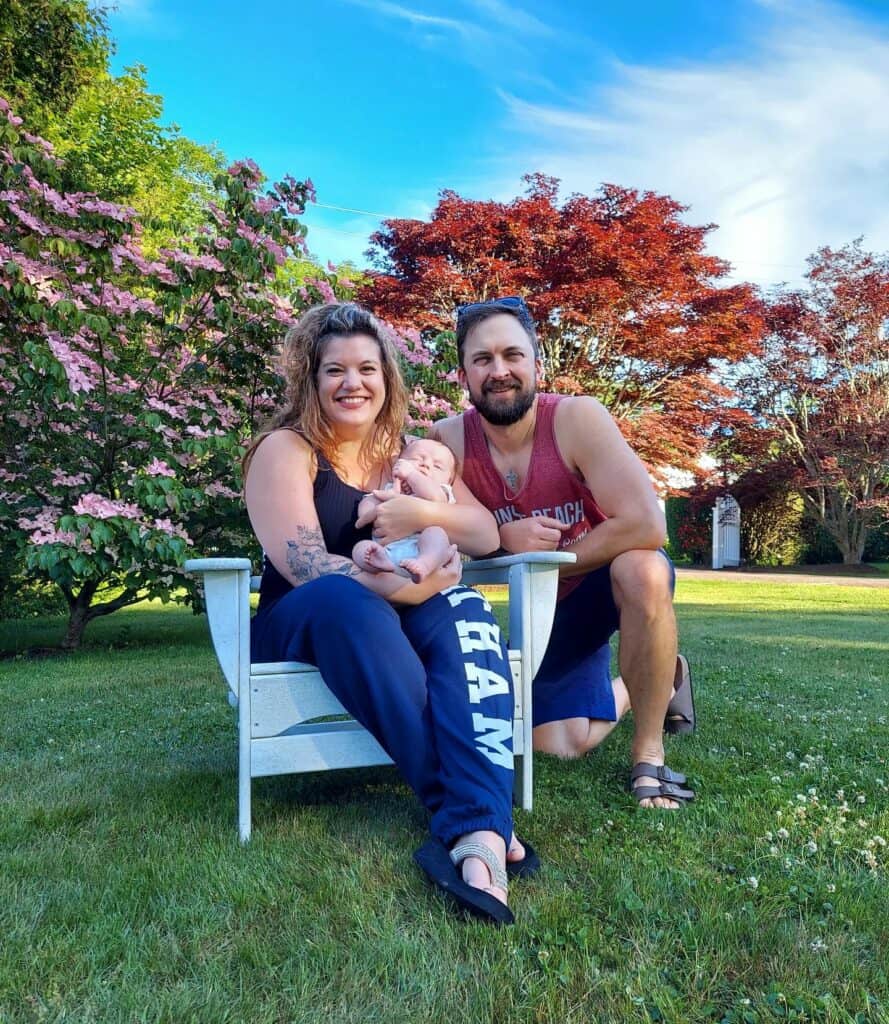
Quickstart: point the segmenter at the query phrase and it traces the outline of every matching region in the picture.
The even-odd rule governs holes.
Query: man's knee
[[[578,758],[584,755],[588,748],[589,720],[585,718],[576,718],[551,722],[535,727],[533,731],[533,747],[535,751],[552,754],[564,759]]]
[[[647,550],[630,550],[619,555],[611,562],[611,578],[615,602],[620,610],[626,610],[629,606],[655,619],[667,607],[672,606],[672,576],[669,563],[660,552]]]

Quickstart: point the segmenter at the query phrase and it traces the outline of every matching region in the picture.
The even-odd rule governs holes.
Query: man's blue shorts
[[[557,605],[553,627],[546,653],[533,685],[533,726],[570,718],[585,718],[615,721],[617,717],[611,680],[611,653],[609,639],[619,628],[619,612],[614,602],[609,563],[588,574],[579,585]],[[671,591],[675,586],[675,570],[669,557],[661,550],[670,567]]]

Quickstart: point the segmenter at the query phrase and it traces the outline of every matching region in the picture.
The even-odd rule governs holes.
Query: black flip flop
[[[457,904],[466,913],[481,920],[498,925],[514,923],[515,919],[510,909],[494,897],[487,893],[466,883],[451,860],[450,854],[446,846],[433,836],[414,853],[413,859],[431,881]]]
[[[531,877],[538,873],[541,867],[541,862],[539,857],[533,847],[527,842],[516,837],[517,841],[525,848],[525,856],[522,860],[513,862],[507,860],[506,865],[506,871],[509,878],[526,878]]]

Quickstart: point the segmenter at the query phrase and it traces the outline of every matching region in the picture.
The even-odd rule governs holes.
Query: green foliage
[[[93,5],[86,0],[4,0],[0,6],[0,94],[4,94],[38,132],[44,132],[53,116],[69,109],[83,86],[106,68],[111,46],[107,33],[106,7]]]
[[[224,157],[218,150],[200,145],[183,136],[175,125],[162,125],[163,98],[148,91],[145,68],[135,64],[116,77],[103,70],[81,89],[71,107],[50,122],[46,135],[65,162],[62,184],[65,189],[95,191],[104,199],[134,207],[148,233],[143,245],[150,253],[177,234],[199,227],[207,200],[218,197],[212,179],[224,169]]]
[[[30,578],[20,571],[6,576],[0,576],[0,622],[7,620],[19,620],[43,616],[67,614],[67,604],[61,591],[55,586],[43,580]]]
[[[752,564],[777,566],[798,564],[804,557],[807,547],[802,531],[804,508],[802,497],[795,492],[780,490],[758,501],[742,505],[741,526],[741,548],[744,560]]]

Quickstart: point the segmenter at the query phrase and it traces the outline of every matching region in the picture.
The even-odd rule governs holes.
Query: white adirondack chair
[[[228,700],[238,711],[238,825],[241,842],[249,840],[251,829],[251,780],[257,777],[368,766],[392,763],[378,743],[359,723],[352,719],[326,685],[316,667],[302,662],[250,663],[250,591],[258,590],[260,577],[252,577],[249,559],[213,557],[186,561],[186,571],[203,574],[208,619],[215,651],[229,689]],[[513,744],[516,761],[516,798],[521,807],[531,810],[533,786],[531,685],[545,652],[554,616],[559,565],[577,559],[573,553],[547,552],[505,556],[470,562],[464,566],[463,581],[471,584],[509,584],[509,659],[514,681],[515,707]],[[317,721],[332,716],[342,716],[337,721]]]

